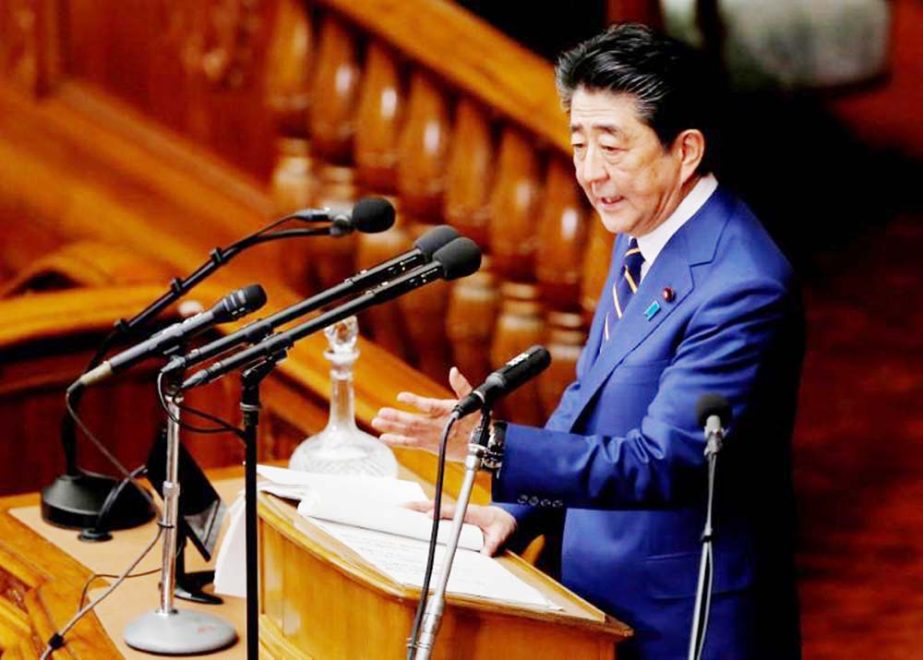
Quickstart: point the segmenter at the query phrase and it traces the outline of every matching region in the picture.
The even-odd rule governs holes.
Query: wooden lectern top
[[[384,575],[343,544],[300,515],[290,503],[262,493],[260,497],[261,656],[279,658],[351,659],[356,658],[403,658],[419,592]],[[155,524],[117,534],[114,542],[95,546],[77,542],[75,531],[49,527],[39,519],[37,495],[0,498],[0,651],[4,658],[37,658],[49,636],[75,613],[85,581],[94,571],[119,572],[147,543]],[[502,658],[508,660],[562,657],[612,659],[616,645],[632,634],[630,629],[576,596],[516,556],[507,553],[498,562],[562,609],[550,611],[515,604],[449,594],[433,658]],[[147,657],[124,647],[120,632],[130,619],[157,605],[157,575],[128,581],[68,634],[66,647],[53,656],[57,658]],[[243,600],[230,598],[213,612],[231,621],[242,636],[245,632]],[[240,489],[240,479],[214,483],[226,500]],[[138,571],[159,565],[160,550],[157,546]],[[238,642],[219,657],[244,657],[244,643]],[[190,552],[190,570],[202,567],[199,556]],[[177,607],[192,608],[192,604],[177,600]]]

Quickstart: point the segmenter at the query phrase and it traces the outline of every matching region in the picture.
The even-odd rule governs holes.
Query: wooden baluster
[[[411,79],[407,119],[399,143],[399,155],[397,185],[402,207],[407,216],[415,222],[438,222],[441,218],[447,156],[450,136],[450,127],[448,103],[442,90],[423,72],[413,72]]]
[[[276,214],[280,216],[310,205],[317,195],[316,182],[312,175],[312,165],[309,143],[305,138],[278,138],[276,162],[271,180],[271,193]],[[284,240],[275,246],[276,262],[281,276],[285,282],[295,290],[305,295],[318,288],[311,266],[310,249],[306,242],[317,239]]]
[[[477,103],[468,99],[461,99],[456,109],[454,136],[448,167],[445,201],[445,216],[449,223],[483,247],[488,245],[488,225],[490,216],[489,199],[492,176],[493,148],[489,123],[485,113]]]
[[[395,60],[390,51],[380,44],[373,43],[368,46],[358,111],[355,145],[355,158],[359,183],[362,189],[379,194],[392,194],[396,189],[400,124],[404,107],[404,97]]]
[[[311,156],[317,187],[310,206],[349,210],[356,200],[357,192],[354,169],[350,167],[355,129],[355,111],[360,81],[357,48],[354,35],[338,20],[328,14],[320,21],[316,66],[311,86],[310,103],[308,107],[308,124],[311,143]],[[289,260],[300,260],[308,264],[315,279],[322,288],[332,286],[354,272],[355,236],[306,240],[286,250],[284,259]]]
[[[275,164],[271,178],[271,192],[277,216],[311,205],[317,195],[308,131],[310,90],[310,64],[313,54],[313,37],[309,17],[299,0],[282,0],[277,9],[266,61],[266,99],[273,116],[277,132]],[[318,288],[311,266],[310,250],[305,241],[286,241],[275,246],[276,262],[283,278],[293,289],[305,295]]]
[[[266,58],[265,79],[267,104],[273,113],[278,132],[287,137],[307,138],[308,110],[310,95],[310,63],[313,49],[311,25],[303,3],[298,0],[279,0]]]
[[[533,345],[543,341],[545,333],[542,315],[543,309],[539,299],[539,290],[537,285],[507,282],[501,285],[502,306],[491,350],[491,360],[493,368],[498,368],[517,354]],[[497,409],[498,414],[510,420],[527,424],[538,425],[545,422],[537,382],[533,380],[520,388],[512,395],[506,398]]]
[[[373,42],[367,49],[362,88],[360,96],[355,143],[355,158],[359,185],[364,194],[392,195],[396,189],[399,137],[405,100],[394,55],[385,47]],[[398,306],[389,304],[369,308],[360,319],[360,330],[391,352],[409,361],[412,355],[405,323]],[[357,268],[368,268],[410,248],[411,239],[397,222],[395,227],[386,232],[359,235],[357,252]],[[392,197],[391,201],[397,205],[397,200]]]
[[[548,370],[539,377],[538,384],[540,398],[545,416],[550,416],[556,407],[564,390],[576,378],[576,364],[586,340],[585,322],[580,312],[549,312],[547,316],[548,339],[546,344],[552,359]]]
[[[595,212],[589,211],[590,222],[588,244],[582,261],[583,269],[580,300],[585,319],[591,319],[596,308],[601,291],[605,283],[610,264],[615,235],[606,230]]]
[[[316,70],[312,85],[309,112],[309,125],[313,150],[316,157],[334,164],[345,165],[351,162],[353,142],[355,131],[355,110],[358,98],[360,79],[357,48],[353,34],[336,19],[328,15],[321,21]]]
[[[489,200],[492,178],[493,146],[490,126],[486,114],[479,104],[469,99],[461,98],[456,108],[453,141],[448,166],[444,215],[451,225],[486,249],[488,244]],[[446,331],[452,345],[453,361],[472,383],[483,381],[491,370],[490,358],[483,348],[490,345],[499,309],[499,297],[495,279],[488,271],[486,258],[480,273],[454,284],[449,306]]]
[[[549,308],[557,310],[580,310],[580,295],[581,261],[586,243],[586,225],[581,193],[574,182],[573,167],[570,162],[562,158],[554,158],[549,162],[541,214],[535,272],[541,288],[543,301]]]
[[[520,282],[534,281],[533,263],[537,241],[537,225],[536,216],[539,187],[539,165],[534,145],[517,129],[507,127],[502,135],[499,153],[497,178],[490,201],[491,219],[489,230],[489,240],[494,268],[504,279]]]
[[[492,369],[490,357],[483,347],[489,346],[497,319],[499,307],[499,295],[496,289],[494,278],[485,268],[481,272],[457,282],[453,288],[448,310],[446,331],[452,346],[453,362],[469,380],[473,385],[483,381]]]
[[[310,253],[308,258],[312,260],[312,268],[321,287],[325,288],[333,286],[356,272],[355,257],[358,242],[356,233],[348,236],[333,238],[319,238],[309,239],[304,242],[310,244]],[[358,195],[354,168],[329,164],[323,164],[316,168],[319,192],[315,202],[316,206],[346,211],[351,210]]]
[[[615,236],[606,230],[595,212],[591,212],[590,216],[589,243],[583,259],[583,272],[581,292],[581,306],[587,319],[591,319],[594,312],[609,269],[613,244]]]
[[[450,129],[448,102],[442,90],[422,72],[413,72],[411,79],[406,121],[399,141],[398,155],[397,186],[406,229],[410,237],[415,239],[429,227],[425,223],[441,222],[441,216]],[[398,303],[405,318],[409,338],[420,369],[440,382],[445,382],[449,360],[449,347],[444,328],[450,288],[447,283],[435,283],[399,299]]]

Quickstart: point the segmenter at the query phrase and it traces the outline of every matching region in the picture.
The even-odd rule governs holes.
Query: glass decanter
[[[328,425],[319,433],[306,439],[297,447],[290,460],[289,467],[298,470],[322,473],[397,477],[398,464],[390,448],[375,437],[356,427],[354,411],[353,366],[359,355],[356,345],[358,334],[358,324],[354,316],[327,327],[324,332],[331,347],[323,355],[333,364],[330,372],[332,384]]]

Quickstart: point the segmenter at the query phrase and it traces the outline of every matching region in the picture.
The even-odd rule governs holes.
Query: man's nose
[[[605,179],[607,175],[601,153],[597,148],[589,147],[581,165],[581,175],[585,182],[591,183]]]

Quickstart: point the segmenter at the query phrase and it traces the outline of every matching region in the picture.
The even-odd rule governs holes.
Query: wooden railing
[[[505,412],[530,423],[542,421],[569,380],[585,334],[585,320],[606,271],[610,237],[598,228],[573,182],[564,115],[555,93],[551,66],[450,3],[421,0],[270,0],[202,1],[156,0],[128,12],[113,0],[14,1],[0,7],[0,104],[7,118],[0,121],[0,180],[11,181],[17,191],[0,195],[0,219],[26,226],[44,222],[62,243],[76,239],[107,239],[189,269],[212,246],[237,236],[271,215],[302,206],[349,206],[359,195],[376,194],[391,197],[399,211],[398,226],[385,234],[284,246],[271,268],[264,257],[243,263],[240,270],[303,295],[400,251],[429,226],[447,221],[482,245],[488,258],[482,272],[453,286],[433,286],[366,314],[360,323],[377,344],[443,383],[448,365],[455,362],[475,382],[522,348],[541,341],[549,345],[555,365],[536,387],[519,392]],[[61,176],[65,192],[39,184],[41,176]],[[69,147],[40,145],[44,136]],[[30,161],[31,174],[12,163]],[[67,171],[79,159],[82,170]],[[85,190],[101,193],[88,201]]]

